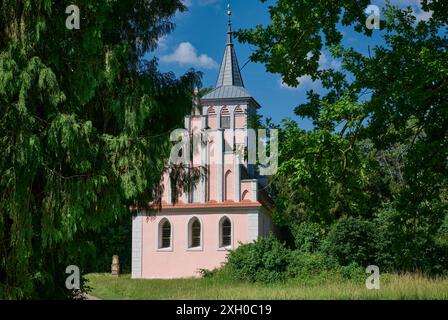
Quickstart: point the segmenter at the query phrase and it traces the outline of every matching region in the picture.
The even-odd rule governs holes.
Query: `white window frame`
[[[157,251],[162,252],[172,252],[174,247],[174,242],[173,233],[174,235],[173,229],[174,229],[172,221],[170,221],[167,217],[163,217],[158,223],[156,227],[157,227],[155,235],[156,234],[157,234],[156,241],[156,247]],[[164,248],[162,248],[163,225],[163,224],[167,221],[170,225],[170,247]]]
[[[187,251],[203,251],[203,245],[204,247],[203,241],[204,237],[203,232],[204,228],[202,219],[196,216],[192,216],[189,220],[187,224],[187,237],[186,241],[187,245]],[[191,238],[192,236],[192,228],[191,230],[192,225],[195,220],[198,220],[200,224],[200,246],[196,247],[190,247],[190,244],[192,240]]]
[[[221,128],[224,129],[229,129],[233,128],[230,126],[232,126],[231,119],[231,115],[229,114],[230,115],[224,114],[222,114],[221,117]],[[224,123],[223,119],[226,119],[226,122],[228,119],[228,126],[224,127],[224,126],[223,122]]]
[[[233,249],[234,239],[234,225],[233,221],[230,217],[229,215],[224,215],[219,219],[218,223],[218,227],[217,225],[218,230],[217,235],[218,235],[217,242],[218,251],[226,251],[231,250]],[[230,221],[231,229],[231,235],[230,233],[231,238],[230,245],[228,246],[222,246],[222,236],[223,238],[222,229],[222,224],[226,218]]]

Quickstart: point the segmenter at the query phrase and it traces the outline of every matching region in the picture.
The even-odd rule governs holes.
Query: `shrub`
[[[255,282],[263,282],[267,283],[281,281],[286,278],[286,272],[291,252],[281,243],[271,235],[269,238],[259,238],[256,242],[242,245],[235,250],[230,252],[227,258],[227,265],[230,269],[234,279]]]
[[[207,279],[211,279],[221,281],[232,281],[233,279],[232,274],[230,268],[226,265],[224,265],[224,266],[210,270],[208,269],[199,269],[198,271],[202,278]]]
[[[448,267],[448,213],[446,217],[435,238],[435,253],[436,257],[435,262],[432,267],[432,273],[437,274],[448,274],[447,265]]]
[[[316,223],[302,223],[292,227],[292,231],[294,238],[295,245],[297,250],[304,252],[314,252],[318,251],[326,235],[326,230],[320,225]]]
[[[342,266],[346,266],[355,261],[358,265],[367,266],[375,263],[374,227],[374,223],[362,219],[349,217],[350,218],[341,218],[333,225],[327,237],[322,246],[323,252],[331,256],[335,257]]]
[[[205,269],[201,268],[199,269],[198,270],[199,275],[200,274],[202,278],[213,278],[218,276],[220,272],[221,268],[216,268],[211,270],[209,269]]]
[[[448,264],[448,226],[448,221],[439,215],[437,209],[423,211],[423,208],[419,214],[400,210],[390,205],[376,212],[375,225],[377,232],[375,236],[375,244],[377,260],[377,264],[383,270],[390,271],[394,270],[409,271],[417,271],[424,272],[428,274],[443,274]]]
[[[375,227],[376,228],[375,239],[376,261],[377,265],[381,267],[381,270],[394,270],[397,265],[396,263],[397,259],[395,252],[401,241],[401,240],[395,236],[398,235],[395,230],[399,229],[398,225],[401,223],[400,218],[400,213],[392,208],[385,208],[380,210],[376,213],[376,217],[374,221]]]
[[[290,262],[288,268],[288,276],[295,278],[307,278],[321,275],[322,273],[326,273],[332,271],[338,271],[340,267],[337,261],[333,257],[325,255],[319,252],[313,253],[296,250],[291,255]]]
[[[366,274],[365,269],[360,266],[355,262],[353,262],[349,264],[349,265],[341,267],[340,272],[343,278],[352,280],[361,281],[365,280],[366,279],[368,275]]]

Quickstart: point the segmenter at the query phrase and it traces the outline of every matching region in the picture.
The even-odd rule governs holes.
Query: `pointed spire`
[[[232,30],[231,17],[232,13],[229,2],[227,14],[229,18],[228,24],[227,41],[225,51],[219,74],[217,82],[216,87],[217,88],[224,86],[233,86],[244,87],[244,85],[241,74],[233,43],[233,34]]]

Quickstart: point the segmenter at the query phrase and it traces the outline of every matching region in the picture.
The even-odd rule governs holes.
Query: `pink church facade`
[[[168,181],[168,175],[164,176],[164,193],[162,199],[162,210],[157,213],[140,212],[133,218],[132,233],[132,278],[167,279],[199,276],[199,269],[212,269],[221,266],[230,250],[237,248],[240,244],[253,242],[260,237],[265,237],[275,230],[271,215],[272,202],[265,191],[266,179],[258,176],[254,165],[249,164],[240,151],[247,149],[251,141],[248,137],[248,116],[254,113],[260,106],[245,88],[233,45],[231,25],[229,20],[226,49],[215,89],[200,99],[191,115],[185,118],[185,128],[191,136],[200,136],[201,143],[193,144],[191,164],[195,166],[202,166],[206,168],[206,174],[195,186],[191,192],[182,194],[176,204],[172,204],[170,185]]]

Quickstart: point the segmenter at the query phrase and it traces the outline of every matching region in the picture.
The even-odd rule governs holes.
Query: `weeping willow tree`
[[[160,37],[172,31],[174,26],[171,20],[175,14],[186,10],[181,0],[140,0],[118,1],[0,0],[0,298],[62,298],[67,296],[65,267],[72,264],[81,266],[95,255],[95,244],[85,235],[99,232],[124,215],[130,215],[129,207],[145,206],[159,195],[160,176],[170,152],[169,133],[181,124],[183,116],[191,110],[191,90],[199,81],[199,74],[192,71],[179,78],[158,72],[156,61],[144,61],[145,53],[155,49]],[[76,4],[80,10],[80,29],[69,30],[66,26],[66,6]]]

